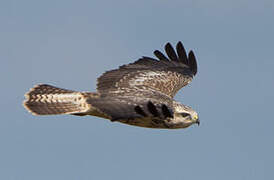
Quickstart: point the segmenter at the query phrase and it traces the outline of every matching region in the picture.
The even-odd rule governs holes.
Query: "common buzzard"
[[[199,124],[198,114],[191,108],[178,102],[173,99],[175,95],[180,89],[188,84],[197,73],[197,63],[193,51],[191,51],[187,54],[181,42],[178,42],[176,46],[176,52],[169,42],[165,46],[166,56],[157,49],[154,53],[158,60],[150,57],[143,57],[133,63],[121,66],[117,69],[105,72],[102,76],[98,78],[97,88],[97,92],[80,92],[58,88],[50,85],[44,84],[37,85],[25,94],[26,99],[23,106],[34,115],[45,115],[68,114],[81,116],[86,115],[96,116],[131,125],[152,128],[164,128],[168,129],[185,128],[195,123]]]

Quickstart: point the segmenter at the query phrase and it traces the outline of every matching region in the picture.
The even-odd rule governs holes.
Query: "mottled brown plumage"
[[[154,128],[183,128],[198,122],[198,116],[196,112],[189,107],[172,100],[176,93],[184,86],[191,82],[192,78],[197,72],[197,63],[193,52],[191,51],[187,54],[181,42],[176,45],[176,52],[173,48],[170,43],[166,44],[165,49],[167,57],[158,50],[154,51],[155,56],[160,60],[148,57],[144,57],[130,64],[121,66],[119,69],[108,71],[98,78],[97,89],[97,93],[85,92],[80,92],[63,89],[48,85],[42,84],[33,88],[25,95],[26,99],[24,103],[25,108],[36,115],[62,114],[85,115],[90,115],[97,116],[132,125]],[[184,117],[180,114],[184,113]],[[185,116],[187,114],[190,116]]]

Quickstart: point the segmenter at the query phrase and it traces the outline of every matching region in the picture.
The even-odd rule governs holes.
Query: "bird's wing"
[[[98,78],[97,89],[99,93],[104,94],[131,94],[138,91],[155,91],[166,95],[173,98],[179,89],[191,82],[192,78],[196,75],[197,71],[197,65],[195,57],[193,51],[190,51],[187,55],[182,43],[178,41],[176,48],[177,54],[169,42],[165,46],[165,50],[168,57],[167,58],[164,54],[157,50],[153,52],[158,59],[159,60],[148,57],[144,57],[130,64],[122,66],[118,69],[105,72],[102,76]]]
[[[161,96],[159,93],[158,99],[153,99],[141,97],[131,96],[125,96],[121,97],[113,96],[114,97],[107,96],[97,101],[91,100],[87,100],[87,102],[97,109],[100,112],[104,114],[113,121],[128,120],[139,118],[147,118],[145,117],[160,119],[165,119],[169,117],[173,118],[172,101],[169,97],[159,97]]]

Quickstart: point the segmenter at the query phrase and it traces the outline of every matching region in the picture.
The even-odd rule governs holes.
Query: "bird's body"
[[[78,116],[89,115],[96,116],[132,125],[151,128],[166,128],[170,129],[183,128],[199,122],[197,113],[189,107],[181,104],[173,99],[178,90],[189,83],[197,72],[197,67],[196,60],[192,51],[187,55],[180,41],[176,46],[177,54],[169,43],[165,46],[167,54],[169,58],[165,57],[159,50],[154,52],[159,60],[147,57],[143,57],[134,63],[122,66],[118,69],[106,72],[102,76],[98,78],[97,92],[80,92],[63,89],[44,84],[38,85],[33,88],[25,95],[26,99],[24,105],[29,111],[36,115],[65,114],[80,115]]]

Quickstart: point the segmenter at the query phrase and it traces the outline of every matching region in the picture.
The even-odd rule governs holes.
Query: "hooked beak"
[[[200,121],[198,115],[196,115],[192,118],[197,121],[194,122],[197,123],[199,127],[200,123]]]
[[[200,123],[200,120],[198,119],[197,118],[196,122],[198,125],[199,127]]]

